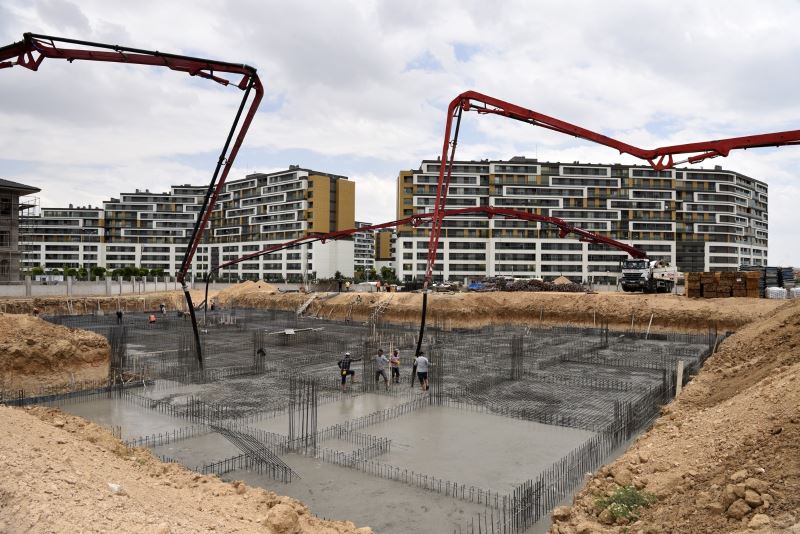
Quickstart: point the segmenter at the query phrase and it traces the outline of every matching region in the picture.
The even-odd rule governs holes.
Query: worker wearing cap
[[[343,359],[339,360],[338,364],[337,364],[340,370],[341,380],[341,387],[342,391],[346,391],[346,382],[348,376],[353,376],[354,381],[355,371],[350,369],[351,362],[359,361],[362,359],[352,359],[350,352],[346,352]]]

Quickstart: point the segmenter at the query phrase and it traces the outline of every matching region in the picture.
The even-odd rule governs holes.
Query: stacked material
[[[779,276],[780,287],[791,289],[795,287],[794,267],[780,267],[778,272]]]
[[[788,290],[788,294],[789,298],[800,298],[800,288],[792,288]]]
[[[780,287],[779,271],[779,267],[772,267],[768,266],[764,268],[765,277],[765,281],[766,287]]]
[[[787,299],[787,290],[783,288],[777,287],[767,287],[765,295],[767,299]]]
[[[760,294],[759,288],[761,276],[761,272],[691,272],[685,274],[686,286],[686,296],[692,298],[711,298],[740,297],[758,298]]]
[[[759,287],[760,296],[763,297],[765,292],[766,287],[765,272],[765,268],[760,266],[742,266],[739,271],[746,272],[755,272],[759,273],[759,282],[758,289]]]

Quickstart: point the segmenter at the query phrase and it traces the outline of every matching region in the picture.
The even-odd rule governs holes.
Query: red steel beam
[[[570,224],[561,219],[513,209],[484,206],[447,210],[442,210],[442,218],[470,215],[484,215],[491,219],[496,216],[513,219],[547,223],[559,228],[559,237],[563,238],[570,234],[576,234],[581,240],[597,244],[603,244],[625,252],[635,258],[647,258],[645,252],[632,246],[599,234],[585,230]],[[436,217],[434,212],[417,214],[401,219],[372,225],[320,234],[313,234],[267,247],[263,249],[220,264],[213,270],[217,270],[278,251],[318,241],[335,240],[351,236],[355,233],[376,230],[404,225],[418,226],[429,220],[433,221]]]

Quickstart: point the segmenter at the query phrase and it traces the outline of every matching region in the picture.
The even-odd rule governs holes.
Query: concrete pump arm
[[[459,95],[449,103],[437,188],[430,235],[424,287],[428,287],[432,279],[438,245],[457,143],[462,111],[475,111],[479,114],[494,114],[594,142],[647,161],[654,170],[668,169],[683,163],[697,163],[709,158],[728,155],[731,150],[749,148],[800,144],[800,130],[796,130],[669,146],[653,149],[642,149],[575,125],[474,91],[468,91]],[[673,155],[690,154],[684,161],[673,161]]]
[[[121,63],[163,67],[176,71],[211,80],[224,86],[232,84],[244,93],[209,185],[205,194],[199,215],[194,225],[177,277],[181,283],[191,315],[199,363],[202,368],[202,356],[193,304],[185,278],[214,208],[238,152],[263,96],[263,87],[254,67],[246,65],[107,44],[29,33],[25,33],[21,41],[0,48],[0,69],[18,66],[37,71],[45,58],[64,59],[71,63],[76,60]],[[245,109],[251,92],[254,96],[245,114]],[[240,76],[239,81],[232,82],[228,75]],[[62,44],[72,45],[79,48],[64,48]]]

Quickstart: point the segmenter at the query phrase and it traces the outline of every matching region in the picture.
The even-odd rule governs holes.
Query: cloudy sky
[[[673,1],[669,2],[581,1],[329,1],[201,0],[182,2],[83,0],[4,0],[0,5],[0,45],[17,41],[28,31],[246,63],[257,66],[267,94],[230,178],[241,178],[248,172],[278,170],[292,164],[350,176],[357,184],[357,219],[377,222],[394,219],[394,181],[399,170],[419,167],[421,159],[436,157],[440,151],[447,103],[458,93],[474,89],[647,148],[686,142],[800,128],[800,31],[800,1]],[[171,184],[207,184],[242,93],[165,69],[47,60],[36,73],[17,67],[0,71],[0,177],[40,186],[42,206],[93,204],[137,187],[165,192]],[[458,153],[462,158],[508,158],[519,154],[551,161],[563,160],[599,163],[634,162],[610,149],[502,119],[467,114]],[[727,158],[706,161],[768,182],[770,190],[770,263],[800,265],[796,234],[800,224],[800,147],[738,151]]]

